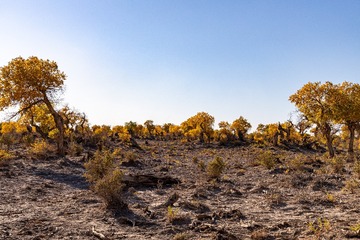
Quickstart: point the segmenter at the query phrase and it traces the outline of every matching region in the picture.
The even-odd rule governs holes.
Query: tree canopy
[[[350,132],[348,152],[353,152],[353,145],[355,134],[355,130],[360,122],[360,85],[346,82],[339,84],[334,84],[330,82],[321,83],[317,82],[312,83],[310,82],[306,84],[294,94],[289,97],[289,101],[293,102],[306,119],[315,124],[326,139],[327,144],[330,156],[334,157],[334,150],[332,144],[333,140],[333,136],[337,131],[336,124],[345,124]]]
[[[55,109],[53,105],[58,99],[59,94],[63,93],[64,83],[66,79],[64,72],[60,71],[56,62],[48,60],[43,60],[33,56],[26,59],[18,57],[10,61],[7,65],[0,68],[0,112],[11,107],[16,107],[20,109],[14,115],[22,115],[35,106],[44,104],[51,114],[59,132],[58,141],[58,151],[60,154],[64,154],[64,126],[63,119],[59,113]]]

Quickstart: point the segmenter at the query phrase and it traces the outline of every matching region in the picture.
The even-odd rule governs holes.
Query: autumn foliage
[[[230,122],[221,120],[215,128],[215,117],[206,112],[199,112],[178,125],[170,123],[159,125],[148,119],[142,124],[132,121],[127,122],[123,125],[110,126],[104,125],[95,125],[91,126],[85,114],[71,108],[67,105],[59,106],[59,98],[64,90],[65,73],[59,70],[56,62],[35,57],[24,58],[19,57],[10,61],[7,65],[0,68],[0,111],[16,108],[16,112],[11,114],[12,120],[0,124],[0,144],[9,150],[12,145],[25,143],[29,146],[41,140],[57,144],[57,150],[60,155],[69,154],[79,155],[84,147],[95,148],[100,150],[109,148],[113,143],[118,143],[138,147],[135,139],[156,140],[181,140],[185,142],[192,142],[196,141],[203,144],[214,142],[224,145],[235,143],[240,144],[247,144],[251,143],[278,146],[297,146],[307,148],[326,146],[331,157],[335,156],[336,147],[347,145],[348,152],[352,154],[359,143],[358,139],[360,126],[360,84],[345,82],[340,84],[313,82],[309,82],[288,98],[297,108],[299,113],[297,121],[290,120],[283,122],[259,124],[253,132],[249,132],[252,127],[248,120],[242,116]]]

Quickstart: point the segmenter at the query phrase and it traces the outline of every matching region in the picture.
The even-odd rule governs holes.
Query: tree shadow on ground
[[[65,184],[70,186],[70,187],[79,189],[84,190],[89,189],[89,184],[82,175],[81,175],[74,173],[59,172],[51,169],[36,169],[34,172],[35,175],[56,182]]]

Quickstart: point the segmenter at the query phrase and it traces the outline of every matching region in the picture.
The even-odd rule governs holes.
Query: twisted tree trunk
[[[45,92],[44,94],[44,102],[53,117],[57,128],[59,132],[59,135],[57,141],[58,154],[61,156],[65,156],[64,137],[65,132],[64,127],[64,121],[62,117],[54,108],[48,98]]]

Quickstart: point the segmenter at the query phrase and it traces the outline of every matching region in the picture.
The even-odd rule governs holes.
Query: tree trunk
[[[348,152],[349,154],[353,154],[354,152],[354,143],[355,133],[356,125],[351,123],[348,123],[347,126],[350,133],[349,140]]]
[[[244,135],[239,129],[237,132],[238,139],[243,142],[245,142]]]
[[[64,132],[65,134],[64,125],[64,121],[62,117],[54,108],[49,100],[46,95],[46,93],[44,93],[44,102],[49,110],[54,119],[56,126],[59,132],[58,141],[57,140],[58,153],[60,156],[64,156],[65,155],[64,138]]]
[[[202,130],[200,133],[199,139],[200,143],[204,143],[204,134]]]
[[[327,147],[329,152],[329,157],[332,158],[333,158],[335,154],[334,149],[332,143],[333,139],[331,135],[331,129],[330,125],[326,123],[323,129],[324,132],[322,133],[325,135]]]
[[[276,132],[273,137],[272,142],[274,146],[278,146],[279,137],[279,133],[277,132]]]
[[[330,134],[328,135],[330,136],[326,136],[327,147],[329,152],[329,157],[332,158],[333,158],[335,154],[334,149],[332,143],[332,138]]]

